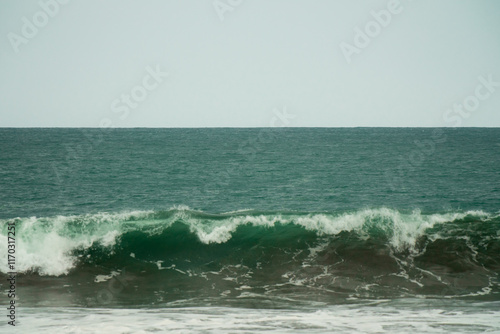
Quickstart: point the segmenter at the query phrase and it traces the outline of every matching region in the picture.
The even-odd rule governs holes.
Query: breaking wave
[[[302,289],[361,296],[366,295],[428,295],[445,293],[467,295],[487,295],[498,290],[498,274],[500,270],[500,215],[477,211],[424,214],[419,211],[403,212],[387,208],[368,209],[351,212],[328,213],[288,212],[261,212],[254,210],[241,210],[225,213],[207,213],[180,206],[163,211],[137,211],[121,213],[105,213],[68,216],[16,218],[1,220],[0,248],[7,249],[7,223],[16,222],[16,271],[29,277],[91,277],[95,283],[105,282],[126,271],[132,280],[141,280],[142,275],[155,278],[157,291],[161,288],[227,294],[237,290],[242,296],[263,293],[297,291]],[[6,252],[2,252],[0,271],[8,273]]]

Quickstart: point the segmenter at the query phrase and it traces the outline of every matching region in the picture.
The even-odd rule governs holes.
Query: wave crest
[[[327,237],[341,238],[342,233],[349,233],[361,241],[376,240],[396,252],[408,252],[416,255],[422,250],[417,248],[418,240],[424,237],[430,240],[449,237],[452,230],[455,237],[470,236],[471,228],[470,223],[475,223],[479,229],[481,224],[494,220],[496,216],[480,211],[456,212],[440,214],[423,214],[417,210],[407,213],[387,208],[367,209],[353,212],[329,213],[261,212],[253,210],[236,211],[219,214],[215,214],[192,210],[184,205],[164,211],[138,211],[118,213],[104,213],[69,216],[16,218],[0,220],[1,228],[0,248],[7,249],[7,222],[16,222],[16,270],[21,273],[36,272],[41,275],[59,276],[67,274],[87,257],[92,257],[90,251],[97,248],[102,249],[102,256],[109,256],[123,250],[122,239],[133,234],[137,238],[150,238],[183,232],[175,232],[174,225],[179,224],[186,228],[203,246],[227,244],[242,227],[255,228],[245,232],[249,236],[239,236],[242,245],[252,247],[252,243],[257,244],[265,238],[271,238],[279,245],[279,239],[285,240],[288,247],[293,248],[296,241],[305,236],[307,232],[312,232],[316,239]],[[4,251],[0,269],[4,273],[8,272],[6,255]],[[457,234],[458,223],[469,224],[462,232]],[[489,237],[499,239],[498,231],[493,231]],[[135,252],[132,240],[129,247],[126,252]],[[251,242],[245,244],[245,238],[251,238]],[[178,245],[187,248],[193,245]],[[160,242],[155,247],[163,247]],[[279,226],[280,232],[275,231]]]

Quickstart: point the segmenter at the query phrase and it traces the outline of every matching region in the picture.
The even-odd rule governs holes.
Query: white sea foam
[[[97,275],[94,280],[94,282],[98,283],[100,282],[104,282],[108,280],[109,280],[115,276],[121,275],[119,271],[113,271],[108,275]]]
[[[76,265],[77,257],[72,253],[77,250],[87,249],[96,243],[104,247],[113,247],[123,231],[119,223],[130,218],[139,219],[147,216],[150,212],[131,212],[125,213],[109,214],[105,213],[92,215],[74,216],[60,216],[48,218],[39,218],[35,217],[15,219],[16,223],[16,264],[15,271],[20,272],[36,271],[41,275],[48,275],[57,276],[66,274]],[[7,265],[6,253],[1,253],[4,258],[0,266],[0,271],[5,272],[10,271]],[[3,235],[0,239],[0,248],[7,249],[7,237]],[[4,230],[2,234],[6,235],[8,231]]]
[[[226,308],[218,307],[202,307],[155,309],[107,309],[49,308],[23,308],[21,329],[27,333],[73,333],[77,334],[92,333],[185,333],[192,332],[215,333],[240,333],[257,332],[290,333],[404,333],[410,331],[417,333],[474,333],[483,332],[496,333],[500,332],[500,312],[497,303],[479,303],[459,304],[453,301],[439,301],[434,305],[430,304],[418,305],[418,300],[389,302],[382,301],[369,305],[342,305],[326,307],[316,307],[303,310]]]

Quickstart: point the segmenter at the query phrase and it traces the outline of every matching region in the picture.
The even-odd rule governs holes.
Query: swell
[[[347,302],[361,298],[428,297],[466,297],[498,300],[500,295],[500,216],[479,211],[424,214],[418,211],[404,213],[393,209],[383,208],[334,213],[263,212],[248,210],[217,214],[191,210],[185,206],[163,211],[145,211],[69,216],[19,218],[3,220],[0,247],[6,249],[7,222],[16,222],[16,270],[22,277],[23,294],[25,303],[39,305],[78,305],[152,305],[198,299],[218,303],[265,300],[272,300],[271,308],[276,306],[276,299],[297,302],[304,300],[330,303]],[[3,266],[0,278],[6,276],[7,268]],[[0,260],[2,265],[8,262],[5,258]]]
[[[368,250],[376,254],[396,255],[406,259],[417,259],[425,266],[447,261],[455,264],[458,270],[466,269],[470,261],[481,266],[497,268],[499,261],[500,217],[480,211],[455,212],[440,214],[423,214],[418,211],[404,213],[387,208],[371,209],[340,213],[259,212],[254,210],[246,210],[217,214],[191,210],[186,207],[178,207],[163,211],[140,211],[120,213],[106,213],[72,216],[18,218],[1,220],[2,230],[0,240],[0,247],[6,249],[7,222],[16,222],[17,272],[53,276],[65,275],[83,266],[106,264],[113,267],[125,266],[131,263],[165,263],[174,259],[180,259],[196,265],[227,259],[229,253],[236,264],[247,258],[260,258],[268,261],[274,256],[299,253],[303,255],[313,255],[315,247],[323,247],[322,252],[330,254],[341,252],[349,258],[356,258]],[[7,260],[4,252],[0,269],[5,274]]]

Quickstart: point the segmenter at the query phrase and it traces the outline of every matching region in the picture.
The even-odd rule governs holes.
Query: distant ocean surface
[[[17,331],[29,333],[129,333],[184,332],[243,333],[264,331],[318,333],[401,332],[432,333],[500,333],[500,128],[281,128],[221,129],[0,129],[0,269],[1,305],[8,305],[7,226],[16,225]],[[0,332],[13,332],[4,306]]]

